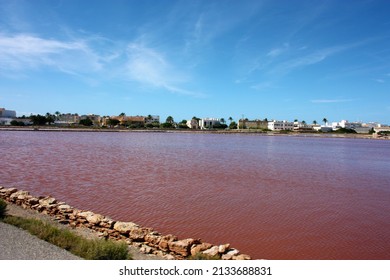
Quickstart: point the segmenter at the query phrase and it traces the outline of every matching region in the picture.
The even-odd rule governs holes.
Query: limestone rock
[[[61,204],[63,205],[59,205],[57,208],[62,212],[72,212],[73,210],[71,206],[66,204]]]
[[[87,221],[92,224],[96,225],[100,223],[104,218],[105,217],[99,214],[92,213],[92,214],[86,217]]]
[[[134,228],[130,230],[129,237],[135,241],[144,241],[145,239],[145,237],[146,233],[144,232],[142,228]]]
[[[190,255],[190,249],[191,247],[194,243],[194,239],[190,238],[186,239],[177,241],[170,242],[168,243],[170,252],[171,251],[174,252],[183,256],[186,257],[189,255]]]
[[[145,245],[142,245],[140,249],[140,252],[146,254],[152,254],[153,252],[153,248],[149,246]]]
[[[113,220],[109,218],[105,217],[104,217],[100,223],[101,226],[109,229],[112,229],[114,225],[116,222]]]
[[[94,214],[93,212],[89,211],[81,211],[77,213],[77,217],[81,217],[82,218],[87,219],[87,217]]]
[[[176,241],[178,240],[176,236],[169,234],[170,235],[162,236],[160,241],[159,244],[159,248],[163,250],[164,251],[168,251],[169,249],[169,245],[167,245],[171,242]]]
[[[131,222],[116,222],[114,225],[114,229],[120,233],[123,234],[128,234],[133,229],[139,228],[140,227],[136,224]]]
[[[20,190],[15,192],[10,195],[10,199],[11,201],[15,201],[16,199],[20,200],[24,200],[29,194],[29,192],[27,191]]]
[[[27,203],[30,205],[35,205],[39,203],[39,199],[35,197],[33,197],[29,199],[28,198]]]
[[[219,245],[219,252],[220,254],[224,254],[230,247],[230,244],[222,244],[224,245]]]
[[[44,198],[39,200],[39,204],[43,206],[47,206],[55,204],[57,202],[55,198],[50,197],[46,197]]]
[[[175,260],[175,257],[169,254],[168,253],[165,257],[166,260]]]
[[[6,188],[1,191],[3,192],[8,196],[9,196],[14,193],[18,191],[16,188]]]
[[[211,248],[213,245],[209,243],[199,243],[201,244],[194,245],[191,249],[191,255],[194,256],[200,252],[204,251]]]
[[[249,255],[243,254],[239,254],[241,255],[233,256],[233,260],[251,260],[251,257]]]
[[[239,251],[237,249],[233,249],[234,248],[230,249],[230,250],[221,256],[222,260],[232,260],[235,256],[239,255]]]
[[[208,256],[214,257],[218,255],[219,255],[219,246],[215,246],[211,247],[211,248],[204,251],[203,250],[203,254],[210,255]]]
[[[153,232],[152,233],[146,234],[145,237],[145,241],[150,244],[156,246],[154,245],[158,245],[161,240],[161,235]]]

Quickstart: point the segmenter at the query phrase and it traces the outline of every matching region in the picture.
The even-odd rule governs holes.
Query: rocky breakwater
[[[163,235],[151,228],[143,227],[131,222],[116,221],[108,217],[88,211],[77,209],[63,202],[57,201],[54,197],[45,196],[33,197],[28,191],[18,190],[15,188],[5,188],[0,186],[0,197],[9,203],[13,203],[27,209],[31,209],[48,215],[60,223],[74,227],[84,227],[96,231],[101,238],[121,240],[132,246],[137,247],[141,253],[148,254],[153,254],[168,259],[185,259],[191,256],[205,255],[211,257],[216,257],[225,260],[249,260],[250,256],[240,253],[237,249],[231,248],[229,244],[217,245],[204,242],[199,239],[189,238],[179,240],[177,236],[171,234]]]

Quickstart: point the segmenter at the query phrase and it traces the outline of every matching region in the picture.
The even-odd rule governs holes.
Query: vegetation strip
[[[132,259],[128,251],[127,243],[115,241],[99,239],[91,240],[93,239],[87,239],[75,234],[69,230],[65,229],[60,229],[52,225],[36,219],[30,219],[19,217],[5,215],[5,207],[1,207],[6,203],[0,199],[0,217],[2,217],[2,221],[6,223],[23,229],[43,240],[66,250],[84,259],[95,260],[125,260]]]

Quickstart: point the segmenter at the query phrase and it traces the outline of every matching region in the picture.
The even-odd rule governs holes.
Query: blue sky
[[[127,115],[160,115],[163,120],[170,114],[177,121],[194,117],[253,118],[288,120],[322,121],[324,117],[331,121],[346,119],[390,123],[390,2],[362,0],[299,1],[253,0],[227,1],[113,0],[107,1],[45,0],[24,1],[14,0],[0,0],[0,106],[17,111],[18,115],[51,112],[110,115],[117,115],[124,111]]]

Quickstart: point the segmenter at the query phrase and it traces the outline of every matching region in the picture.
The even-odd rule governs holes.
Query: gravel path
[[[25,259],[31,260],[38,259],[42,260],[47,259],[55,259],[59,260],[72,259],[79,259],[79,257],[72,255],[67,251],[41,240],[36,237],[29,234],[28,232],[13,226],[0,222],[0,260],[6,259],[10,260],[15,258],[20,260]],[[9,215],[22,217],[39,219],[52,224],[60,228],[65,228],[73,232],[86,238],[97,238],[97,233],[87,228],[77,228],[75,229],[58,223],[52,220],[50,216],[27,209],[23,209],[22,207],[9,203],[7,206],[7,212]],[[65,258],[65,256],[55,257],[52,258],[34,257],[36,255],[35,250],[39,251],[41,249],[33,247],[28,240],[29,237],[33,239],[37,242],[42,242],[48,246],[57,248],[57,251],[63,251],[74,258]],[[129,250],[134,260],[165,260],[161,257],[140,253],[138,249],[130,245]],[[24,239],[18,237],[16,233],[18,231],[25,236],[29,236]],[[25,254],[23,250],[29,250],[30,254]],[[23,247],[31,247],[30,249]],[[51,256],[51,253],[46,255]]]
[[[30,234],[26,231],[11,225],[0,222],[0,260],[74,260],[81,259],[65,250],[40,239]]]

